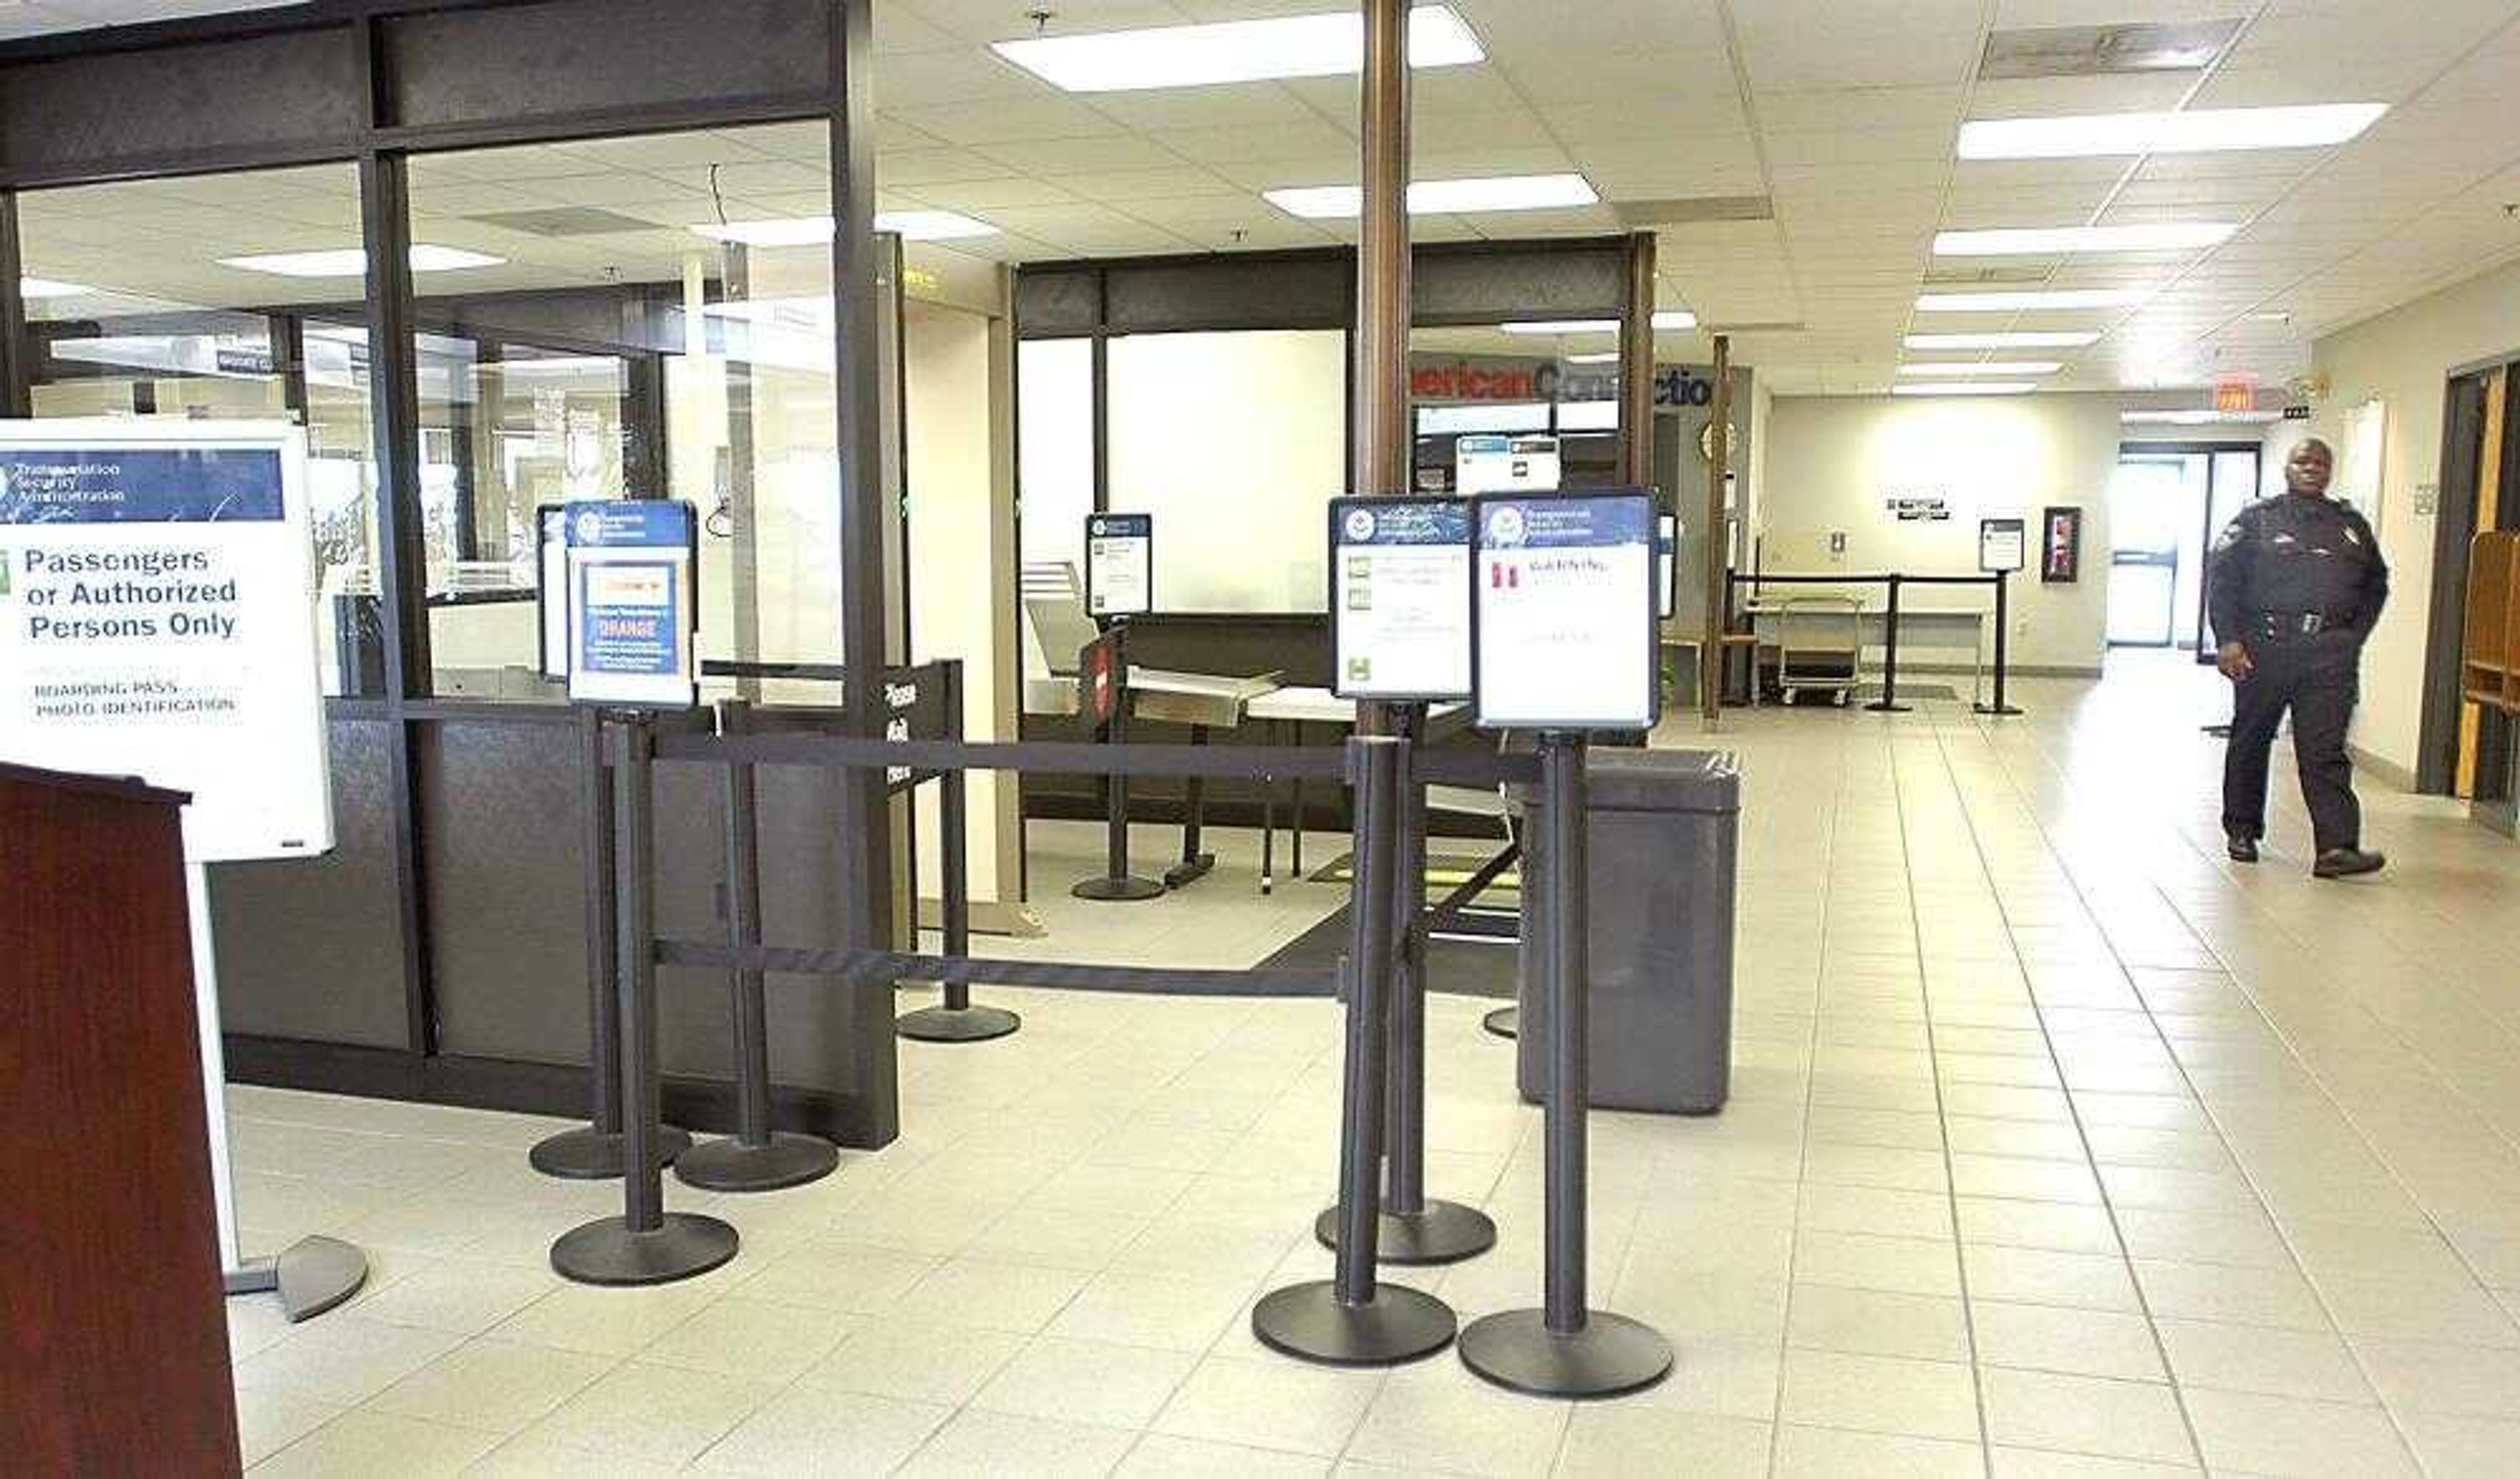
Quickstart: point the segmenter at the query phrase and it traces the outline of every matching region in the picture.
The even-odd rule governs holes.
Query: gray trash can
[[[1732,753],[1591,747],[1587,762],[1590,1102],[1597,1107],[1687,1114],[1714,1113],[1729,1095],[1740,777]],[[1538,892],[1536,871],[1525,886],[1517,1078],[1522,1097],[1537,1101],[1545,1088],[1548,1017],[1536,991],[1534,909]],[[1546,834],[1544,802],[1536,793],[1524,797],[1524,845]]]

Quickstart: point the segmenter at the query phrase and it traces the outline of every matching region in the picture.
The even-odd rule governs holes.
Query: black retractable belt
[[[1353,788],[1354,858],[1347,993],[1338,1221],[1334,1277],[1282,1287],[1262,1298],[1251,1313],[1253,1334],[1265,1345],[1300,1359],[1336,1366],[1389,1366],[1432,1356],[1454,1340],[1458,1322],[1452,1308],[1430,1295],[1400,1285],[1377,1285],[1375,1271],[1379,1231],[1377,1185],[1381,1168],[1388,1062],[1387,997],[1392,985],[1400,789],[1412,747],[1407,740],[1373,735],[1347,741]]]
[[[665,1212],[657,1141],[660,1088],[655,1010],[652,766],[654,735],[648,716],[629,713],[615,726],[620,749],[614,769],[619,851],[617,978],[620,1027],[618,1053],[623,1113],[624,1212],[579,1226],[554,1243],[549,1257],[556,1272],[576,1282],[607,1285],[651,1285],[691,1277],[724,1264],[739,1250],[737,1230],[720,1220],[696,1214]]]
[[[733,1192],[765,1191],[807,1184],[830,1174],[838,1164],[837,1148],[819,1137],[773,1130],[764,972],[740,963],[729,969],[731,1030],[738,1102],[739,1134],[686,1150],[674,1163],[678,1180],[700,1189]],[[730,949],[737,952],[761,943],[761,898],[755,771],[751,762],[736,758],[725,767],[726,837],[725,907]],[[719,704],[720,730],[736,734],[745,727],[749,705],[740,698]]]
[[[622,1093],[619,1070],[615,952],[617,928],[614,888],[615,835],[612,793],[601,712],[588,706],[577,714],[581,742],[582,848],[589,989],[589,1070],[593,1101],[589,1125],[548,1137],[530,1148],[529,1163],[543,1174],[565,1179],[602,1180],[622,1174]],[[660,1125],[653,1153],[670,1162],[693,1143],[687,1132]]]
[[[1587,942],[1583,736],[1560,733],[1542,736],[1547,843],[1542,857],[1546,935],[1538,954],[1544,964],[1550,1072],[1545,1102],[1545,1305],[1479,1319],[1461,1332],[1461,1357],[1471,1370],[1495,1384],[1536,1395],[1576,1398],[1611,1397],[1661,1381],[1674,1365],[1673,1350],[1660,1334],[1637,1321],[1589,1308],[1587,1294],[1588,1098]]]

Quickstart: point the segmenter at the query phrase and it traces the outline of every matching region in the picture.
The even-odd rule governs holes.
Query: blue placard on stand
[[[1341,698],[1393,701],[1448,700],[1469,696],[1471,680],[1470,506],[1467,500],[1341,496],[1329,504],[1330,606],[1333,626],[1333,693]]]
[[[1656,661],[1655,510],[1650,489],[1573,494],[1483,497],[1473,504],[1475,608],[1474,717],[1480,728],[1574,731],[1642,731],[1659,719],[1659,686]]]
[[[1088,613],[1097,618],[1111,618],[1151,613],[1151,550],[1153,518],[1149,514],[1101,513],[1088,515],[1086,522],[1087,550],[1085,588]]]
[[[697,704],[697,511],[687,502],[642,501],[573,502],[565,506],[568,582],[568,684],[571,700],[635,707],[689,708]]]

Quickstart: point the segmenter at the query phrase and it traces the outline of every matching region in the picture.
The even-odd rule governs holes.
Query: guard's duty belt
[[[2258,616],[2256,625],[2258,636],[2271,641],[2294,641],[2316,636],[2324,631],[2347,625],[2352,619],[2351,614],[2322,611],[2262,611]]]

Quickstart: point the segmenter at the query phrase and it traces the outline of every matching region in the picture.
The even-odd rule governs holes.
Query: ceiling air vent
[[[2046,78],[2203,69],[2222,54],[2243,23],[2237,19],[2195,22],[2008,29],[1990,33],[1978,72],[1982,80]]]
[[[1940,287],[1991,287],[2045,283],[2051,274],[2048,268],[2036,266],[1956,266],[1930,268],[1923,277],[1928,285]]]
[[[1732,196],[1616,202],[1611,206],[1621,225],[1633,229],[1719,222],[1771,221],[1774,217],[1772,199],[1766,196]]]
[[[609,211],[587,207],[556,207],[472,216],[467,218],[474,223],[533,236],[548,238],[567,238],[653,231],[659,229],[656,223]]]

